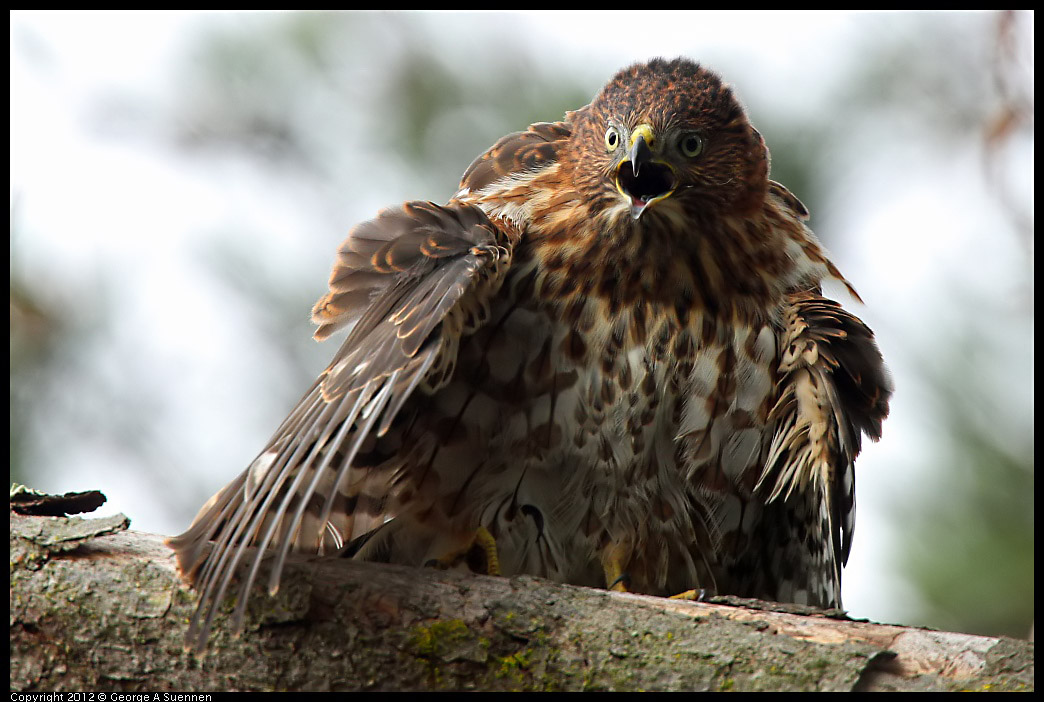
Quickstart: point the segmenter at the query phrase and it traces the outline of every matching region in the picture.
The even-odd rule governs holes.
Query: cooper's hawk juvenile
[[[861,321],[821,294],[820,282],[831,277],[852,290],[806,225],[807,210],[784,186],[769,180],[769,151],[720,77],[690,61],[657,59],[619,72],[585,108],[505,137],[470,165],[448,205],[410,201],[356,227],[340,249],[327,293],[312,310],[319,340],[348,325],[351,329],[339,352],[248,469],[207,503],[187,532],[171,540],[182,570],[202,593],[191,634],[201,641],[238,565],[249,565],[239,591],[239,615],[264,557],[273,556],[269,588],[275,591],[287,551],[334,554],[412,565],[467,566],[484,573],[528,573],[564,582],[666,595],[689,589],[824,606],[840,606],[840,571],[849,554],[854,523],[854,462],[864,433],[878,439],[892,387],[871,332]]]

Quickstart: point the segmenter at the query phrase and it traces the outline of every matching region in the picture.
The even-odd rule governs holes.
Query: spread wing
[[[824,553],[811,555],[816,562],[809,572],[834,574],[833,582],[824,585],[840,603],[840,572],[849,555],[854,527],[855,507],[854,461],[861,448],[861,433],[877,441],[893,387],[871,332],[863,322],[841,308],[840,304],[809,291],[790,294],[780,344],[778,399],[768,418],[775,428],[765,468],[757,487],[767,489],[769,501],[797,499],[803,495],[812,512],[806,516],[808,528],[822,537],[811,542],[824,544]]]
[[[559,160],[560,150],[570,137],[571,129],[567,122],[536,123],[529,126],[527,130],[510,134],[502,138],[486,152],[474,160],[462,176],[461,188],[473,192],[481,190],[504,177],[538,170]]]
[[[380,509],[357,509],[363,499],[380,502],[380,486],[368,470],[353,463],[365,441],[384,434],[405,402],[419,387],[431,393],[449,381],[461,335],[478,327],[488,318],[489,301],[501,286],[517,236],[493,224],[479,208],[455,201],[446,206],[411,201],[355,228],[341,247],[330,280],[330,292],[313,307],[317,339],[323,339],[339,328],[355,323],[339,351],[247,470],[206,503],[187,532],[167,542],[176,550],[181,571],[194,581],[200,593],[200,603],[188,634],[202,645],[217,608],[249,546],[251,568],[240,588],[235,620],[241,622],[249,591],[268,548],[276,550],[268,589],[276,591],[284,559],[291,549],[314,553],[332,549],[382,524],[385,518]]]

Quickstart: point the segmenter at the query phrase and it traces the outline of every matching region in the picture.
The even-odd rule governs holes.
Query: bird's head
[[[751,125],[740,103],[716,74],[687,59],[656,59],[624,69],[611,79],[588,107],[576,113],[578,122],[573,137],[578,156],[576,174],[578,187],[614,207],[625,207],[635,221],[648,211],[673,206],[715,208],[719,214],[746,210],[764,200],[768,179],[768,152],[758,132]]]

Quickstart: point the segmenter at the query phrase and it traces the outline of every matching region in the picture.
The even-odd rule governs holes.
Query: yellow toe
[[[499,563],[498,550],[496,540],[488,530],[484,526],[480,526],[476,532],[472,548],[478,547],[482,549],[485,559],[485,572],[489,575],[501,575],[501,571]]]
[[[673,599],[695,601],[703,601],[707,592],[702,588],[698,589],[690,590],[670,596],[669,599]]]
[[[627,592],[626,584],[627,576],[623,566],[625,555],[624,556],[625,548],[620,544],[615,544],[604,550],[602,556],[602,562],[606,585],[608,590],[620,592]]]

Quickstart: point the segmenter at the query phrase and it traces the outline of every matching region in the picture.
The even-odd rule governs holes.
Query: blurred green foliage
[[[916,493],[905,496],[892,506],[893,517],[902,524],[902,550],[897,554],[900,568],[918,587],[918,602],[911,603],[909,623],[947,630],[1025,638],[1030,634],[1034,616],[1034,487],[1032,418],[1011,416],[1005,397],[989,382],[989,374],[975,369],[994,360],[966,329],[953,335],[951,353],[923,364],[923,372],[934,391],[933,409],[942,434],[934,441],[935,484],[922,486]]]

